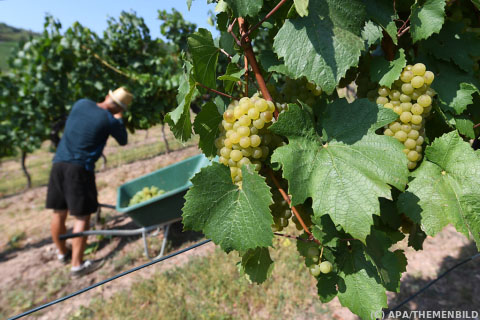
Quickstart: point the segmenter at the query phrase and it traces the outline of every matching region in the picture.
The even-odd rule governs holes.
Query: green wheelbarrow
[[[182,208],[185,201],[184,196],[191,185],[190,179],[202,168],[211,164],[210,160],[202,154],[189,158],[130,181],[120,186],[117,191],[117,201],[116,206],[101,204],[99,206],[114,209],[129,216],[140,228],[132,230],[90,230],[78,233],[65,234],[60,236],[60,239],[65,239],[83,236],[93,235],[116,236],[127,236],[142,235],[145,254],[151,260],[148,248],[147,237],[149,232],[163,228],[164,236],[160,253],[155,258],[163,256],[167,240],[169,229],[171,224],[181,220]],[[134,205],[128,206],[130,200],[136,193],[144,188],[154,186],[166,192],[161,195]]]

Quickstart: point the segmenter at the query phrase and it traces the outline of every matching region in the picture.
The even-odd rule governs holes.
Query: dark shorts
[[[95,181],[95,176],[94,172],[88,171],[83,166],[69,163],[59,162],[53,164],[50,176],[47,193],[46,208],[57,210],[69,210],[71,215],[76,216],[86,216],[96,211],[98,206],[97,197],[97,191]]]

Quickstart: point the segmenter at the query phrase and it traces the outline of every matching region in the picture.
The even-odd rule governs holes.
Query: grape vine
[[[306,269],[317,279],[319,298],[325,303],[337,296],[341,303],[362,318],[370,318],[372,313],[388,307],[386,291],[399,292],[401,274],[406,270],[407,261],[404,250],[392,247],[399,242],[420,250],[427,235],[433,236],[450,224],[480,245],[480,154],[468,144],[479,135],[480,75],[478,70],[480,14],[477,1],[463,0],[447,2],[443,0],[406,1],[360,0],[346,2],[337,0],[306,1],[226,0],[217,2],[216,26],[220,32],[219,40],[203,29],[191,34],[188,40],[183,87],[177,96],[180,105],[171,114],[173,127],[183,138],[191,134],[191,120],[186,108],[197,94],[208,91],[211,95],[194,121],[193,128],[200,137],[200,146],[207,156],[218,157],[218,161],[200,171],[192,180],[193,186],[187,193],[183,215],[185,228],[201,231],[228,252],[235,250],[240,254],[242,271],[252,282],[261,283],[275,270],[271,255],[275,235],[297,239],[298,253],[305,258]],[[218,56],[227,56],[230,64],[226,68],[218,63]]]

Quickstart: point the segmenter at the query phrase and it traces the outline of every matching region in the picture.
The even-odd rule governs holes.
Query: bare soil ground
[[[97,245],[97,249],[88,257],[95,259],[103,258],[107,261],[101,270],[79,279],[70,279],[68,267],[55,260],[54,248],[50,236],[49,226],[51,212],[43,208],[47,187],[39,187],[17,195],[0,200],[0,317],[4,318],[29,309],[35,306],[55,299],[147,261],[143,254],[143,245],[140,237],[102,239],[91,236],[89,242]],[[433,279],[439,274],[477,251],[474,244],[451,227],[447,228],[434,238],[428,238],[424,244],[424,250],[417,252],[410,248],[406,249],[409,264],[402,280],[401,295],[389,294],[389,305],[394,306]],[[464,265],[440,281],[427,291],[400,310],[480,310],[480,258]],[[209,244],[162,263],[127,276],[74,298],[69,301],[36,313],[29,318],[48,319],[62,319],[82,305],[88,305],[93,296],[103,295],[106,299],[118,290],[127,290],[133,282],[147,278],[156,272],[184,264],[194,257],[206,255],[212,252],[214,246]],[[114,204],[116,200],[116,190],[118,186],[127,181],[199,153],[197,147],[189,147],[181,150],[104,171],[97,174],[97,183],[99,191],[99,199],[101,203]],[[201,239],[201,235],[194,233],[181,233],[181,225],[175,225],[172,229],[170,240],[167,248],[170,252],[189,245]],[[119,228],[132,229],[136,227],[129,219],[112,210],[104,210],[103,215],[106,221],[103,228]],[[336,298],[327,307],[332,312],[328,315],[319,315],[318,319],[357,319],[348,309],[342,307]],[[162,238],[162,234],[149,238],[151,248],[158,251]],[[72,226],[72,220],[68,220],[68,227]]]

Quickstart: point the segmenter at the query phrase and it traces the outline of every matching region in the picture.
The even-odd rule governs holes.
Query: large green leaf
[[[189,50],[192,56],[194,76],[196,81],[201,83],[210,88],[216,88],[216,68],[220,49],[215,46],[211,33],[207,29],[200,28],[198,31],[189,36],[188,41]]]
[[[352,312],[356,314],[362,319],[372,319],[372,313],[380,311],[387,306],[387,298],[385,288],[381,285],[381,281],[373,264],[365,258],[365,253],[361,244],[357,243],[353,243],[351,252],[345,250],[343,256],[338,260],[341,267],[339,275],[342,279],[338,285],[338,297],[343,306],[348,307]]]
[[[439,59],[450,62],[451,61],[458,65],[463,70],[467,72],[472,71],[474,64],[474,58],[480,55],[480,43],[478,35],[472,32],[464,32],[465,25],[462,23],[449,22],[445,23],[445,24],[440,33],[429,38],[429,39],[422,43],[424,50]]]
[[[212,102],[209,102],[203,106],[202,109],[195,119],[194,122],[194,127],[195,133],[200,136],[199,146],[207,157],[215,157],[217,149],[215,145],[215,140],[218,134],[219,130],[219,125],[223,118],[219,113],[216,105]]]
[[[363,30],[362,31],[362,37],[366,42],[368,47],[375,43],[383,37],[382,28],[377,25],[373,22],[372,21],[368,21],[365,25]]]
[[[451,108],[452,106],[458,115],[459,114],[463,113],[467,107],[473,103],[473,94],[478,93],[480,93],[480,92],[477,87],[471,84],[467,83],[460,83],[460,89],[456,91],[458,92],[456,96],[453,100],[451,104]]]
[[[251,281],[259,284],[264,282],[270,275],[272,271],[274,266],[273,261],[270,256],[269,249],[267,248],[257,248],[248,250],[242,257],[241,265],[243,270],[248,277]]]
[[[267,247],[272,245],[273,234],[271,227],[273,220],[269,207],[272,202],[272,196],[264,179],[255,171],[253,166],[246,166],[242,167],[243,185],[242,189],[232,183],[229,167],[214,162],[211,166],[202,169],[192,180],[193,186],[187,193],[185,197],[186,201],[183,210],[183,221],[185,228],[197,231],[201,231],[215,243],[219,245],[227,252],[232,250],[243,251],[260,247]]]
[[[238,17],[244,17],[248,16],[255,17],[260,11],[263,5],[263,0],[224,0],[232,9],[235,16]]]
[[[283,57],[290,77],[295,78],[306,76],[309,81],[314,82],[328,93],[332,93],[336,85],[350,67],[357,66],[361,51],[364,46],[361,34],[365,21],[365,9],[362,3],[357,0],[350,0],[347,7],[342,0],[318,0],[309,4],[309,16],[286,21],[275,37],[274,48],[279,57]]]
[[[429,235],[434,236],[448,224],[453,224],[457,230],[468,236],[470,232],[480,248],[480,160],[468,143],[464,142],[455,130],[437,139],[426,149],[425,154],[426,161],[415,172],[413,181],[409,183],[408,190],[400,196],[398,203],[399,209],[417,223],[421,223],[422,229]]]
[[[192,126],[190,116],[190,105],[195,92],[195,81],[191,77],[191,66],[187,63],[187,71],[181,78],[177,96],[178,106],[172,111],[168,113],[165,117],[166,122],[168,123],[175,137],[183,141],[190,139],[192,132]]]
[[[411,25],[410,33],[414,42],[430,37],[432,34],[440,32],[441,29],[444,22],[446,0],[426,0],[422,5],[417,2],[412,6],[412,11],[410,23]]]
[[[316,132],[314,122],[310,114],[295,105],[290,105],[288,111],[281,114],[278,121],[271,127],[272,132],[288,137],[289,144],[276,149],[271,160],[282,164],[284,177],[289,180],[289,192],[292,196],[293,204],[303,203],[308,197],[312,197],[314,214],[318,217],[328,214],[336,225],[340,225],[348,233],[364,242],[373,223],[373,215],[380,215],[378,196],[391,199],[390,184],[403,191],[407,181],[408,172],[406,158],[402,153],[402,145],[393,138],[376,135],[371,129],[377,125],[379,110],[377,106],[365,99],[357,100],[351,104],[339,99],[328,106],[322,119],[322,137]]]
[[[394,2],[387,0],[362,0],[365,4],[368,18],[374,21],[380,25],[387,33],[392,39],[395,45],[398,41],[397,36],[397,28],[394,20],[397,16],[395,12],[394,6]]]
[[[225,92],[230,93],[233,91],[234,86],[236,82],[241,81],[241,75],[242,77],[245,73],[245,69],[244,68],[240,69],[235,63],[228,63],[226,73],[218,78],[219,80],[223,80],[225,91]]]
[[[370,67],[370,77],[373,82],[378,82],[382,86],[386,86],[390,88],[394,81],[399,78],[403,69],[406,65],[406,60],[405,55],[403,49],[399,49],[395,58],[393,61],[388,61],[384,58],[380,56],[373,57]]]

